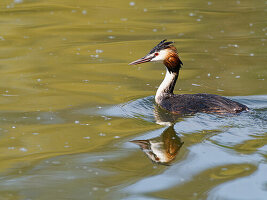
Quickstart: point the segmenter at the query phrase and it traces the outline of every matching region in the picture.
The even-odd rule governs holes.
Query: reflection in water
[[[155,104],[154,111],[154,115],[156,123],[160,125],[165,125],[170,126],[174,125],[179,118],[181,118],[181,119],[186,116],[185,115],[177,114],[173,114],[161,108],[160,106],[156,105]]]
[[[159,137],[152,138],[147,140],[136,140],[130,141],[140,146],[144,153],[154,162],[161,164],[168,164],[174,160],[175,159],[178,152],[182,146],[184,142],[182,142],[180,138],[177,135],[175,131],[173,126],[169,126]]]

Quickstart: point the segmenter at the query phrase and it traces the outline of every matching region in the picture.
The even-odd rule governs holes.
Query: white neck
[[[156,93],[155,99],[156,103],[160,104],[161,98],[162,100],[163,95],[169,94],[173,94],[174,87],[177,79],[178,77],[178,73],[173,72],[169,72],[167,68],[165,77],[163,81],[160,85]]]

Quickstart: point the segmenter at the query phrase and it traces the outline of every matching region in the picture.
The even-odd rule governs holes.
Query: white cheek
[[[166,58],[167,54],[167,51],[165,50],[160,50],[162,51],[158,52],[160,54],[151,60],[152,61],[162,61]]]

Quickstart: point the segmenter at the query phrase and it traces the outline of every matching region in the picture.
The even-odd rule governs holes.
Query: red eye
[[[160,54],[158,53],[153,54],[156,56],[157,56]]]

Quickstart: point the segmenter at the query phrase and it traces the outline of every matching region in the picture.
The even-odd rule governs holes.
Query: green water
[[[244,200],[267,199],[267,101],[266,66],[267,14],[266,1],[259,0],[161,1],[154,0],[144,1],[111,1],[103,0],[97,1],[1,0],[0,6],[0,200],[95,199],[218,199]],[[250,107],[252,111],[236,116],[222,116],[203,114],[178,118],[173,130],[158,124],[153,97],[166,71],[161,63],[150,63],[133,67],[127,64],[145,55],[160,41],[165,38],[174,41],[184,64],[174,93],[211,93],[227,96]],[[166,146],[171,147],[183,143],[178,149],[174,160],[168,165],[162,165],[152,162],[137,145],[128,141],[137,140],[165,141],[174,134],[177,141]]]

